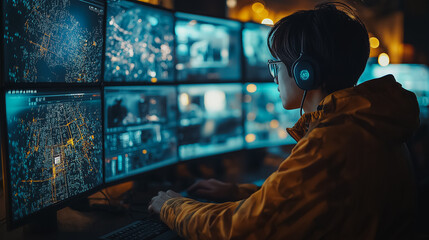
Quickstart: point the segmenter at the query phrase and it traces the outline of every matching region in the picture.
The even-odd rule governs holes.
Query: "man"
[[[364,25],[347,5],[336,3],[325,3],[317,6],[314,10],[300,11],[282,19],[274,26],[269,35],[268,42],[272,55],[278,59],[269,63],[271,73],[278,86],[282,103],[285,109],[303,108],[305,113],[288,133],[298,141],[289,157],[282,162],[277,171],[267,178],[261,188],[251,185],[235,185],[213,180],[199,182],[188,190],[206,198],[220,194],[229,202],[217,204],[200,202],[182,197],[173,191],[161,192],[152,200],[148,210],[158,214],[165,223],[184,237],[190,239],[405,239],[411,239],[415,198],[411,172],[404,143],[419,125],[419,110],[415,95],[403,89],[390,75],[355,86],[365,67],[369,52],[368,34]]]

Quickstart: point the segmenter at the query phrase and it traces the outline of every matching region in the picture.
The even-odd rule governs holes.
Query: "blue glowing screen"
[[[227,152],[241,149],[243,145],[242,108],[242,84],[205,84],[203,85],[189,85],[179,86],[178,104],[180,113],[179,145],[179,156],[183,160]]]
[[[134,175],[177,162],[177,123],[177,103],[175,86],[152,86],[124,87],[120,87],[109,87],[105,89],[105,167],[106,181],[108,182]]]
[[[71,92],[43,92],[32,90],[9,90],[6,95],[7,131],[9,152],[11,208],[13,221],[18,220],[41,209],[76,195],[90,190],[103,183],[102,154],[102,146],[101,99],[99,91]]]
[[[118,0],[109,0],[107,12],[106,48],[105,81],[118,82],[164,82],[173,81],[173,64],[174,30],[173,14],[170,12],[128,1]]]
[[[244,98],[245,120],[245,136],[246,146],[249,148],[254,148],[281,145],[294,144],[297,142],[286,132],[286,128],[293,127],[300,117],[298,109],[292,110],[285,110],[282,105],[278,90],[277,91],[278,86],[274,83],[259,83],[255,84],[246,84],[246,89]]]
[[[91,83],[100,82],[102,58],[104,10],[104,4],[102,0],[58,0],[54,1],[48,0],[4,0],[3,4],[4,20],[4,45],[6,81],[17,83],[59,82],[76,83]]]
[[[190,80],[194,81],[213,80],[240,80],[241,76],[241,59],[240,55],[241,49],[240,35],[241,27],[240,23],[234,21],[181,13],[176,13],[177,18],[175,31],[177,44],[176,49],[176,54],[177,60],[176,67],[178,80],[183,81]]]
[[[242,35],[244,56],[245,56],[245,78],[248,80],[271,80],[267,65],[267,61],[273,58],[268,48],[267,43],[267,38],[271,27],[264,25],[253,23],[245,23]]]

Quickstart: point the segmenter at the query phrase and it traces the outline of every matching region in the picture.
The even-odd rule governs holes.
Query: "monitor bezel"
[[[11,205],[12,191],[10,179],[10,166],[7,121],[3,121],[2,124],[2,145],[2,153],[4,169],[4,181],[6,213],[7,229],[10,230],[14,229],[30,222],[38,217],[50,212],[59,210],[70,205],[70,203],[99,191],[104,188],[104,167],[102,162],[102,182],[93,188],[75,195],[46,207],[40,209],[17,220],[13,220],[13,215]],[[8,90],[36,90],[35,88],[27,87],[29,88],[22,89],[12,88],[2,91],[1,102],[2,106],[6,106],[6,95]],[[70,90],[66,88],[57,88],[53,91],[52,88],[36,88],[39,90],[50,92],[70,92]],[[101,89],[92,87],[86,87],[82,88],[74,88],[71,92],[88,91],[93,91],[97,92]],[[2,108],[1,113],[2,119],[7,120],[6,108]],[[100,95],[100,101],[102,101],[101,94]],[[102,158],[101,161],[104,161]]]

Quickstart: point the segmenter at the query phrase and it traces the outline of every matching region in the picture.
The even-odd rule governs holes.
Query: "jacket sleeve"
[[[275,230],[275,226],[281,223],[290,222],[290,229],[282,229],[282,232],[290,231],[292,236],[299,237],[300,235],[292,235],[300,231],[299,226],[305,226],[302,221],[313,221],[312,217],[323,208],[319,195],[321,191],[317,189],[320,183],[324,182],[324,174],[320,172],[320,164],[312,164],[321,160],[316,147],[303,138],[293,150],[290,156],[280,165],[279,169],[268,178],[260,189],[247,198],[239,201],[218,204],[212,203],[203,203],[187,198],[174,198],[167,201],[161,209],[160,217],[170,228],[175,230],[180,235],[188,239],[267,239]],[[307,189],[308,193],[303,193],[303,189]],[[304,182],[304,178],[309,180]]]
[[[239,184],[237,185],[238,189],[238,200],[241,200],[249,197],[254,193],[260,189],[261,188],[254,184]]]

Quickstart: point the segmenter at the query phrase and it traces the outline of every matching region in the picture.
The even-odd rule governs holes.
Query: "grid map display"
[[[41,209],[91,189],[103,183],[102,160],[101,96],[99,92],[55,93],[37,93],[32,90],[21,91],[9,90],[6,96],[6,106],[8,133],[10,184],[12,219],[15,221]]]
[[[91,83],[100,81],[101,71],[103,40],[104,6],[103,1],[85,0],[87,1],[71,0],[4,0],[3,4],[4,20],[4,44],[6,81],[16,83],[62,82],[71,83]]]
[[[106,58],[105,81],[120,82],[144,82],[173,81],[173,62],[174,30],[173,14],[167,11],[161,10],[151,7],[127,1],[118,0],[108,1],[107,18]]]

